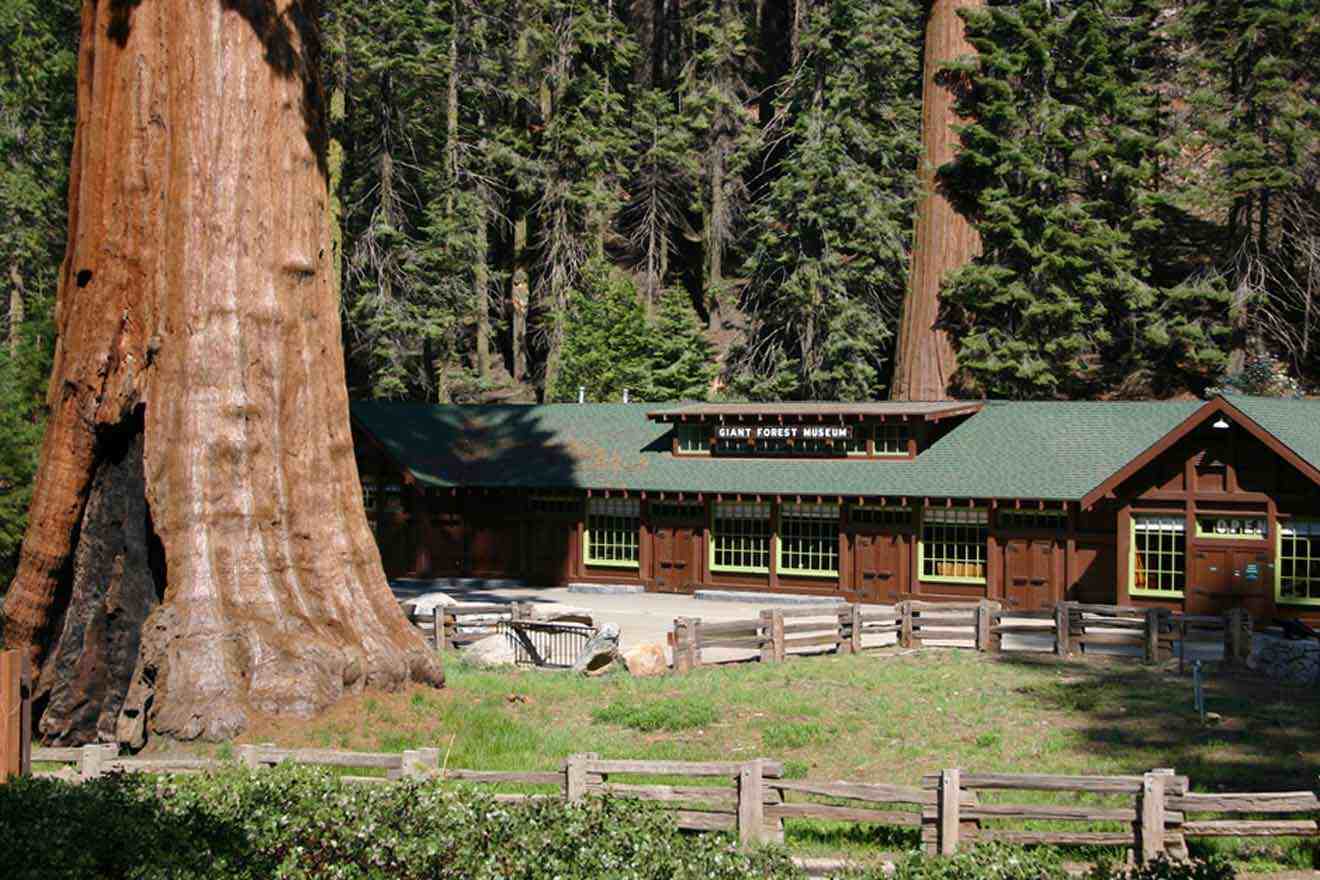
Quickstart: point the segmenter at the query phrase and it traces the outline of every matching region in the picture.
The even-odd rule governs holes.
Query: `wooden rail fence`
[[[764,610],[755,618],[707,623],[699,618],[677,618],[669,635],[674,671],[683,674],[704,664],[704,649],[742,649],[764,662],[780,662],[797,653],[828,651],[855,653],[877,647],[917,648],[930,644],[996,653],[1004,651],[1004,635],[1037,637],[1038,644],[1060,656],[1095,653],[1095,648],[1131,647],[1148,664],[1170,659],[1181,642],[1180,661],[1191,644],[1222,644],[1226,663],[1244,663],[1250,650],[1252,629],[1251,616],[1239,608],[1220,617],[1174,614],[1162,609],[1124,607],[1065,602],[1045,611],[1011,611],[989,600],[962,603],[907,600],[890,607],[836,604]],[[882,646],[868,636],[893,636]]]
[[[30,770],[31,697],[32,683],[27,659],[20,651],[0,651],[0,783],[11,777],[27,774]]]
[[[588,631],[595,626],[592,616],[575,613],[562,613],[537,614],[533,603],[461,603],[420,611],[409,605],[408,614],[410,621],[422,631],[431,645],[438,650],[460,648],[501,632],[511,627],[518,632],[530,633],[538,624],[579,625]]]
[[[559,797],[571,802],[602,796],[650,802],[672,813],[675,826],[686,830],[734,832],[743,844],[783,841],[784,821],[841,821],[918,830],[929,854],[952,855],[964,844],[991,841],[1020,845],[1111,846],[1130,850],[1135,858],[1146,861],[1162,855],[1185,859],[1189,837],[1320,837],[1320,800],[1313,791],[1266,793],[1202,793],[1190,791],[1190,779],[1168,768],[1118,776],[973,773],[953,768],[923,777],[919,786],[861,781],[788,780],[781,762],[763,758],[734,762],[694,762],[603,759],[592,753],[570,755],[558,770],[521,772],[456,769],[441,766],[439,749],[425,748],[393,754],[243,745],[234,756],[241,765],[257,769],[285,762],[384,771],[384,775],[344,775],[347,782],[379,785],[402,779],[438,779],[482,786],[514,786],[538,791],[496,792],[493,797],[506,801]],[[92,745],[79,748],[36,748],[32,760],[75,765],[80,781],[112,772],[192,773],[225,766],[225,761],[187,756],[119,757],[114,746]],[[1036,799],[1000,800],[1024,792],[1037,792]],[[1039,803],[1039,792],[1065,799]]]

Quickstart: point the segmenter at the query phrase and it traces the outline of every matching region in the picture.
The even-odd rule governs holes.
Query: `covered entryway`
[[[650,504],[649,514],[653,523],[652,579],[655,591],[667,593],[693,593],[700,578],[700,557],[705,507],[699,502],[677,502],[657,501]]]
[[[1219,615],[1236,608],[1246,609],[1255,619],[1264,619],[1272,614],[1273,560],[1267,550],[1223,547],[1199,546],[1193,550],[1192,576],[1187,586],[1185,603],[1187,612],[1193,614]]]
[[[1061,559],[1062,549],[1059,542],[1055,538],[1042,536],[1030,538],[1012,538],[1007,540],[1004,553],[1004,595],[1007,608],[1020,611],[1042,610],[1053,606],[1060,597],[1056,585],[1057,559]]]
[[[907,589],[905,585],[910,582],[908,567],[910,555],[910,534],[901,532],[868,533],[860,532],[852,535],[853,547],[854,573],[853,581],[858,600],[862,602],[895,602]]]

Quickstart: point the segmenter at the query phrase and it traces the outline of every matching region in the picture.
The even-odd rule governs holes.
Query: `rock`
[[[461,652],[464,660],[475,665],[485,667],[501,667],[514,666],[516,662],[515,651],[511,640],[507,635],[497,634],[485,638],[473,643]]]
[[[445,607],[457,604],[456,600],[442,592],[430,592],[408,599],[401,603],[407,613],[411,611],[415,615],[429,616],[436,607]]]
[[[619,629],[616,624],[606,623],[601,626],[597,634],[584,645],[573,665],[573,671],[584,674],[598,674],[618,658]]]
[[[655,643],[645,643],[634,646],[622,654],[622,659],[630,674],[636,677],[652,677],[666,674],[668,667],[666,655],[663,646]]]
[[[1287,639],[1268,634],[1257,633],[1253,640],[1251,653],[1246,666],[1262,675],[1285,683],[1304,686],[1313,686],[1320,683],[1320,642],[1313,639]]]

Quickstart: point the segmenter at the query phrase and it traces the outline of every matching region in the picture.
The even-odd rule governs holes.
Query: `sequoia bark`
[[[308,715],[365,686],[395,688],[410,679],[442,684],[442,670],[391,597],[364,513],[351,440],[338,315],[331,277],[322,96],[317,77],[316,0],[85,0],[82,16],[77,125],[70,181],[70,229],[55,317],[59,335],[49,393],[51,410],[19,569],[5,603],[5,641],[45,663],[40,680],[48,699],[40,730],[47,739],[73,743],[108,736],[117,700],[126,701],[114,724],[120,739],[140,743],[146,730],[180,738],[226,739],[244,730],[253,712]],[[80,695],[100,702],[96,712],[78,708]],[[110,657],[108,669],[83,658]]]
[[[954,158],[959,138],[953,128],[962,121],[955,112],[958,78],[941,68],[945,64],[976,51],[966,39],[958,9],[981,7],[984,0],[932,0],[927,18],[923,68],[921,189],[915,230],[909,287],[903,309],[891,397],[896,400],[936,400],[949,398],[950,383],[957,366],[956,354],[945,330],[939,326],[940,287],[946,276],[980,254],[980,238],[970,220],[956,209],[939,185],[936,170]]]

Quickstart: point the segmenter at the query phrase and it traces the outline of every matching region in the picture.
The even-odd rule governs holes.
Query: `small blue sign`
[[[1245,577],[1247,581],[1258,581],[1260,578],[1260,566],[1256,563],[1248,563],[1245,567]]]

